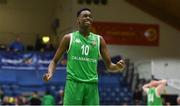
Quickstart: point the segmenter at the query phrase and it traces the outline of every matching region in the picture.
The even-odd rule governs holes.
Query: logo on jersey
[[[92,46],[94,46],[96,45],[96,41],[92,41],[91,45],[92,43]]]
[[[80,43],[81,42],[80,39],[75,39],[76,44],[77,43]]]

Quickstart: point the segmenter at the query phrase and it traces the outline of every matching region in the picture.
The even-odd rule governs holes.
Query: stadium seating
[[[16,77],[16,72],[13,70],[0,70],[0,83],[11,84],[12,84],[17,82]]]
[[[6,53],[0,53],[0,60],[1,58],[0,67],[0,86],[2,90],[3,90],[5,95],[10,96],[15,96],[20,95],[24,93],[31,93],[35,91],[41,92],[45,92],[47,90],[51,91],[52,95],[57,95],[57,93],[60,89],[64,89],[66,78],[66,70],[64,65],[59,64],[57,69],[53,77],[49,82],[45,83],[42,79],[43,74],[48,71],[47,70],[48,62],[52,57],[53,53],[49,54],[43,53],[38,53],[30,54],[32,53],[18,54],[17,55],[10,53],[8,56]],[[100,104],[105,105],[111,104],[112,105],[120,105],[126,102],[127,103],[131,103],[132,99],[132,92],[128,87],[126,82],[124,79],[123,74],[119,73],[113,74],[115,73],[108,73],[102,60],[100,60],[99,63],[98,67],[99,73],[99,82],[98,82],[100,98]],[[113,62],[116,62],[122,57],[119,56],[111,58]],[[21,64],[16,64],[19,62]]]

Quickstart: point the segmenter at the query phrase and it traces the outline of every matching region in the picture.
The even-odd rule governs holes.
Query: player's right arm
[[[53,75],[54,72],[56,68],[56,65],[65,52],[68,50],[69,46],[70,39],[70,35],[68,34],[66,35],[62,38],[62,39],[56,52],[53,58],[48,67],[48,69],[47,73],[45,73],[43,77],[44,81],[49,81]]]
[[[147,93],[150,86],[150,83],[143,85],[143,87],[142,87],[144,92],[146,92]]]

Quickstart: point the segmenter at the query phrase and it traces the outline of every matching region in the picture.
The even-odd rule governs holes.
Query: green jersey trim
[[[98,36],[98,48],[99,56],[101,56],[100,49],[100,35],[96,35]]]
[[[157,89],[156,87],[155,92],[155,93],[157,97],[161,97],[159,93],[158,95]]]
[[[71,47],[72,41],[73,38],[71,37],[73,37],[72,34],[73,33],[68,34],[70,35],[70,38],[69,47],[67,51],[67,53],[68,53]]]

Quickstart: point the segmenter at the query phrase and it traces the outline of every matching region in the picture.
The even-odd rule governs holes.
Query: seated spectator
[[[50,106],[55,105],[55,98],[49,93],[51,92],[47,90],[45,93],[45,94],[42,99],[42,105],[50,105],[48,106],[52,105]]]
[[[48,42],[49,43],[45,44],[44,51],[54,51],[56,49],[54,48],[52,43]]]
[[[16,105],[15,103],[16,106],[20,105],[24,105],[28,104],[28,101],[26,97],[22,95],[20,95],[16,97]]]
[[[2,103],[2,105],[10,105],[9,102],[9,97],[8,96],[4,96]]]
[[[61,88],[58,92],[58,93],[56,97],[56,104],[59,105],[63,105],[64,90],[62,89]]]
[[[38,33],[36,36],[35,46],[35,50],[40,51],[43,49],[44,45],[42,41],[42,39],[40,35]]]
[[[18,52],[24,51],[24,46],[20,39],[20,37],[18,36],[15,41],[10,44],[8,49],[13,51]]]
[[[41,100],[39,96],[38,92],[35,91],[35,93],[34,91],[29,99],[29,105],[41,105]]]

